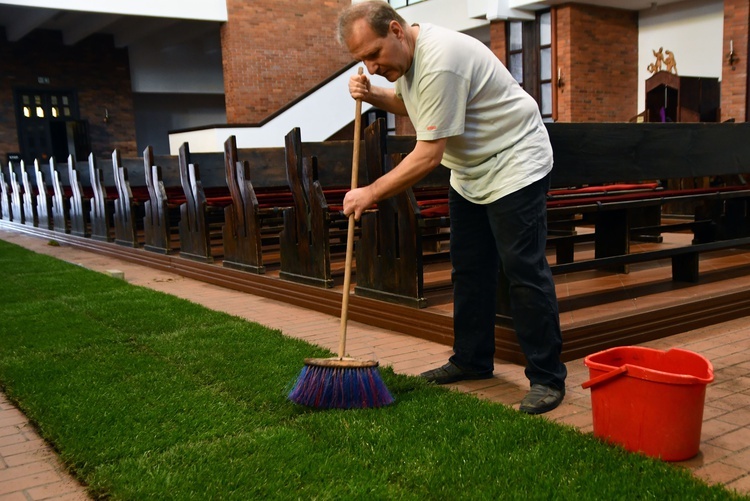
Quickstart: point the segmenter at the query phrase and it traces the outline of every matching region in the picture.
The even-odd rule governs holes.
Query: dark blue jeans
[[[562,342],[557,301],[553,279],[545,254],[547,228],[546,209],[546,195],[549,188],[549,176],[490,204],[482,205],[469,202],[452,189],[449,194],[451,227],[450,238],[454,300],[454,354],[450,360],[462,369],[479,372],[493,371],[494,366],[495,340],[494,336],[496,301],[497,273],[501,266],[508,280],[514,330],[527,361],[525,372],[531,384],[542,384],[563,390],[567,371],[560,359]]]

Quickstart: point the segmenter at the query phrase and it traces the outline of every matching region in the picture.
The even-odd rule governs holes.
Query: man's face
[[[397,22],[392,20],[388,33],[385,37],[379,37],[372,29],[365,20],[361,19],[352,24],[351,34],[346,41],[347,47],[352,56],[365,64],[370,74],[377,74],[392,82],[399,78],[409,69],[412,59],[411,51],[405,39],[404,31]]]

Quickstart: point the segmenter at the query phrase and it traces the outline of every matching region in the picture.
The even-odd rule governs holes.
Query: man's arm
[[[370,185],[349,191],[344,199],[344,214],[347,216],[353,213],[358,221],[363,212],[379,201],[393,196],[414,185],[440,164],[447,139],[444,138],[432,141],[417,141],[415,148],[393,169],[376,180]]]
[[[397,115],[408,116],[404,101],[396,96],[394,89],[371,86],[366,98],[362,99],[377,108],[384,110]]]

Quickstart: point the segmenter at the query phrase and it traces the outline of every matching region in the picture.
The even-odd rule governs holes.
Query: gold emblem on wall
[[[661,46],[658,51],[654,50],[652,52],[655,58],[655,62],[649,64],[647,68],[649,72],[653,74],[663,70],[677,75],[676,59],[673,52],[669,50],[664,50]]]

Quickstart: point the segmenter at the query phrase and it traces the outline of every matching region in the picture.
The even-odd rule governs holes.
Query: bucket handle
[[[619,367],[611,371],[591,379],[581,384],[584,389],[589,388],[607,381],[615,377],[625,374],[628,370],[627,364]]]

